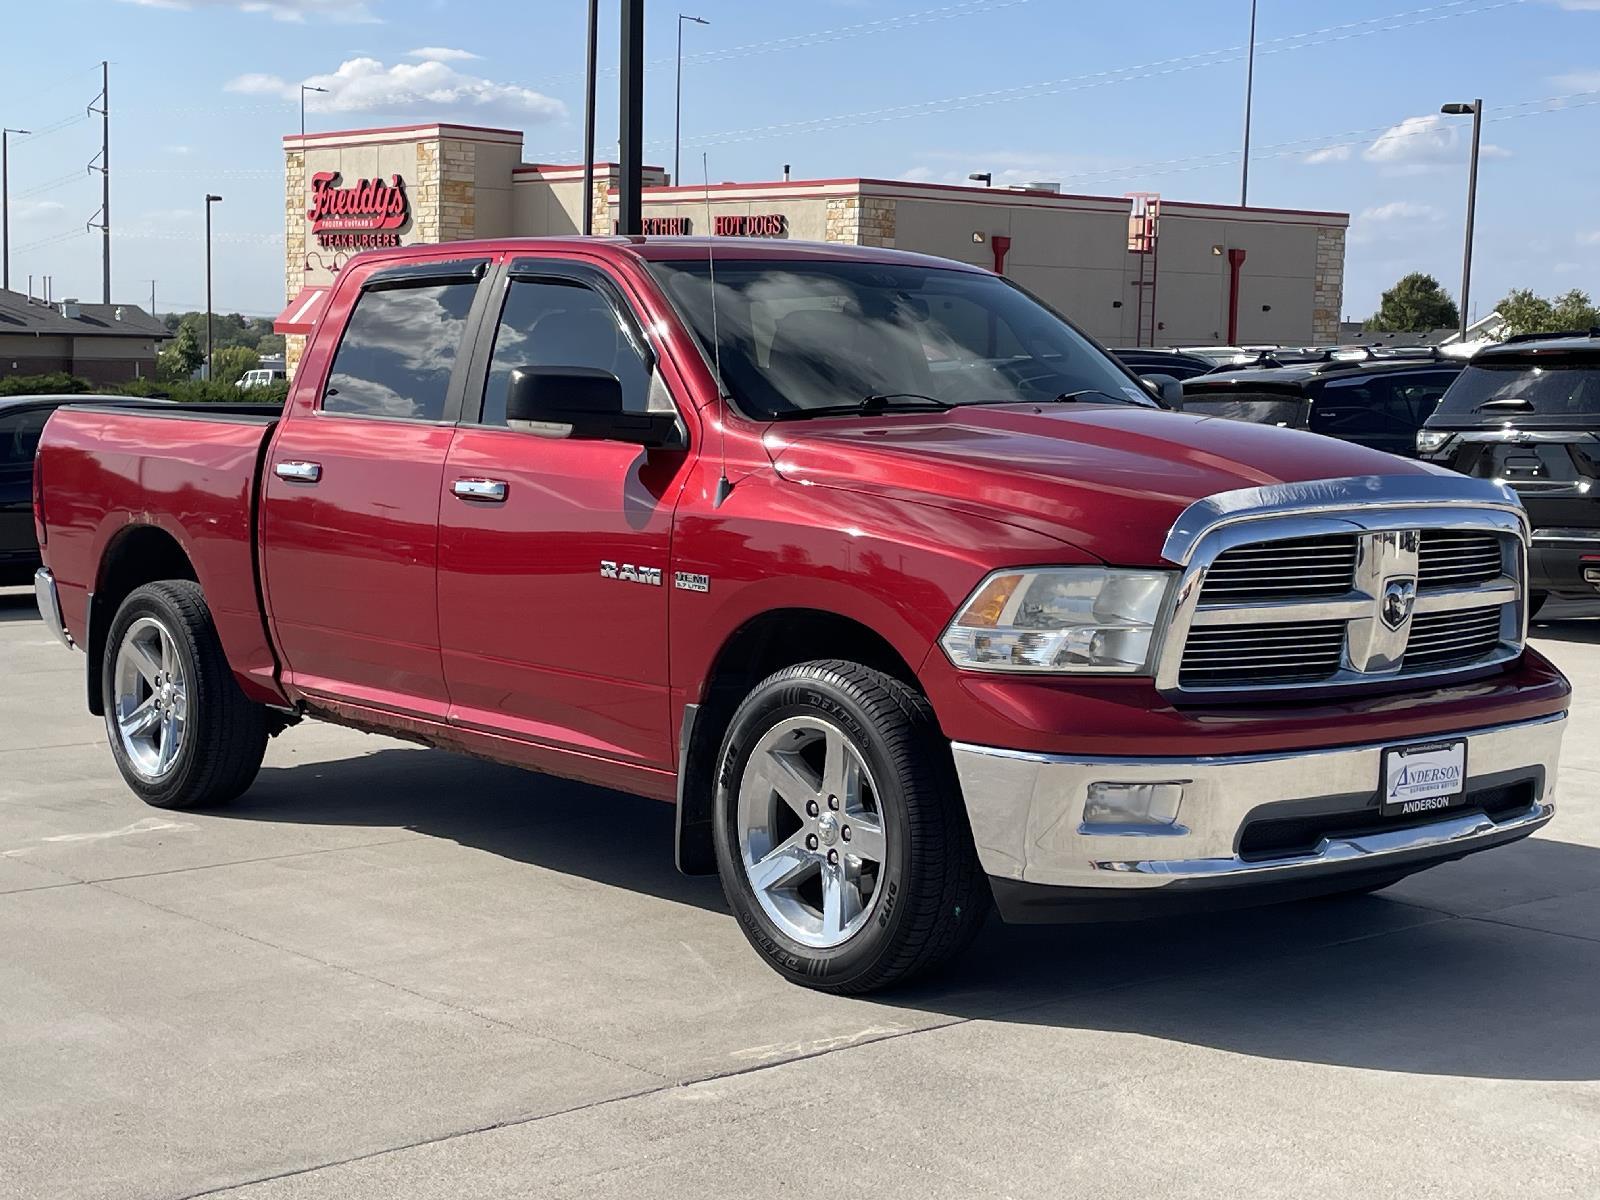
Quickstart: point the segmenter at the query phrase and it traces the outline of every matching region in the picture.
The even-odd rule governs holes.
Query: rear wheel
[[[199,585],[189,581],[164,581],[137,588],[122,604],[108,634],[102,670],[102,691],[108,736],[118,768],[131,789],[152,806],[181,810],[229,801],[243,792],[254,780],[264,755],[268,732],[265,709],[245,698],[231,674]]]
[[[906,684],[858,664],[823,660],[785,669],[759,684],[735,713],[720,755],[716,799],[716,851],[725,893],[749,940],[776,970],[794,982],[831,992],[860,993],[887,987],[950,959],[971,940],[989,909],[988,889],[976,857],[948,747],[924,699]]]

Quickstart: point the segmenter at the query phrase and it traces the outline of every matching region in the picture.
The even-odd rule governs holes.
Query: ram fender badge
[[[705,593],[709,591],[710,579],[708,574],[678,571],[674,576],[674,586],[679,589],[694,592]]]
[[[611,579],[657,587],[662,586],[662,568],[640,566],[608,560],[600,560],[600,574],[602,578]]]

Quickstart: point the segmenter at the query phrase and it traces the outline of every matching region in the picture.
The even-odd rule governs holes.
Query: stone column
[[[290,301],[297,295],[304,282],[307,247],[305,155],[303,150],[297,147],[286,150],[285,179],[285,301]],[[304,351],[305,338],[300,335],[285,335],[285,360],[287,373],[292,378]]]
[[[1317,234],[1313,310],[1313,342],[1319,345],[1332,345],[1338,342],[1342,313],[1343,279],[1346,236],[1346,229],[1336,227],[1318,227]]]

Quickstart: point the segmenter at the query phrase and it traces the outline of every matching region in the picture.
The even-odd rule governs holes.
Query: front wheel
[[[153,583],[134,590],[121,605],[108,634],[102,670],[104,714],[113,755],[126,784],[146,802],[160,808],[185,809],[226,802],[238,796],[253,782],[264,756],[268,733],[265,710],[244,696],[232,676],[199,584],[182,580]]]
[[[859,664],[823,660],[788,668],[759,683],[734,714],[718,762],[715,823],[718,867],[728,901],[752,945],[787,979],[820,990],[850,994],[877,990],[927,970],[958,954],[979,929],[991,901],[979,867],[949,750],[924,699],[906,684]]]

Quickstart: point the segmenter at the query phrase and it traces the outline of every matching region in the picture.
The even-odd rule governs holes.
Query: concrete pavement
[[[1600,620],[1573,615],[1538,626],[1535,641],[1571,675],[1578,690],[1555,822],[1537,838],[1417,877],[1380,894],[1201,919],[1104,928],[990,928],[950,974],[878,1000],[823,997],[784,984],[756,959],[726,913],[717,883],[675,874],[667,807],[325,726],[304,725],[274,741],[258,784],[235,806],[211,814],[165,813],[142,806],[117,779],[99,722],[82,708],[82,656],[63,651],[34,619],[28,592],[0,593],[0,1194],[8,1197],[439,1198],[545,1196],[1217,1196],[1596,1196],[1600,1181]]]

